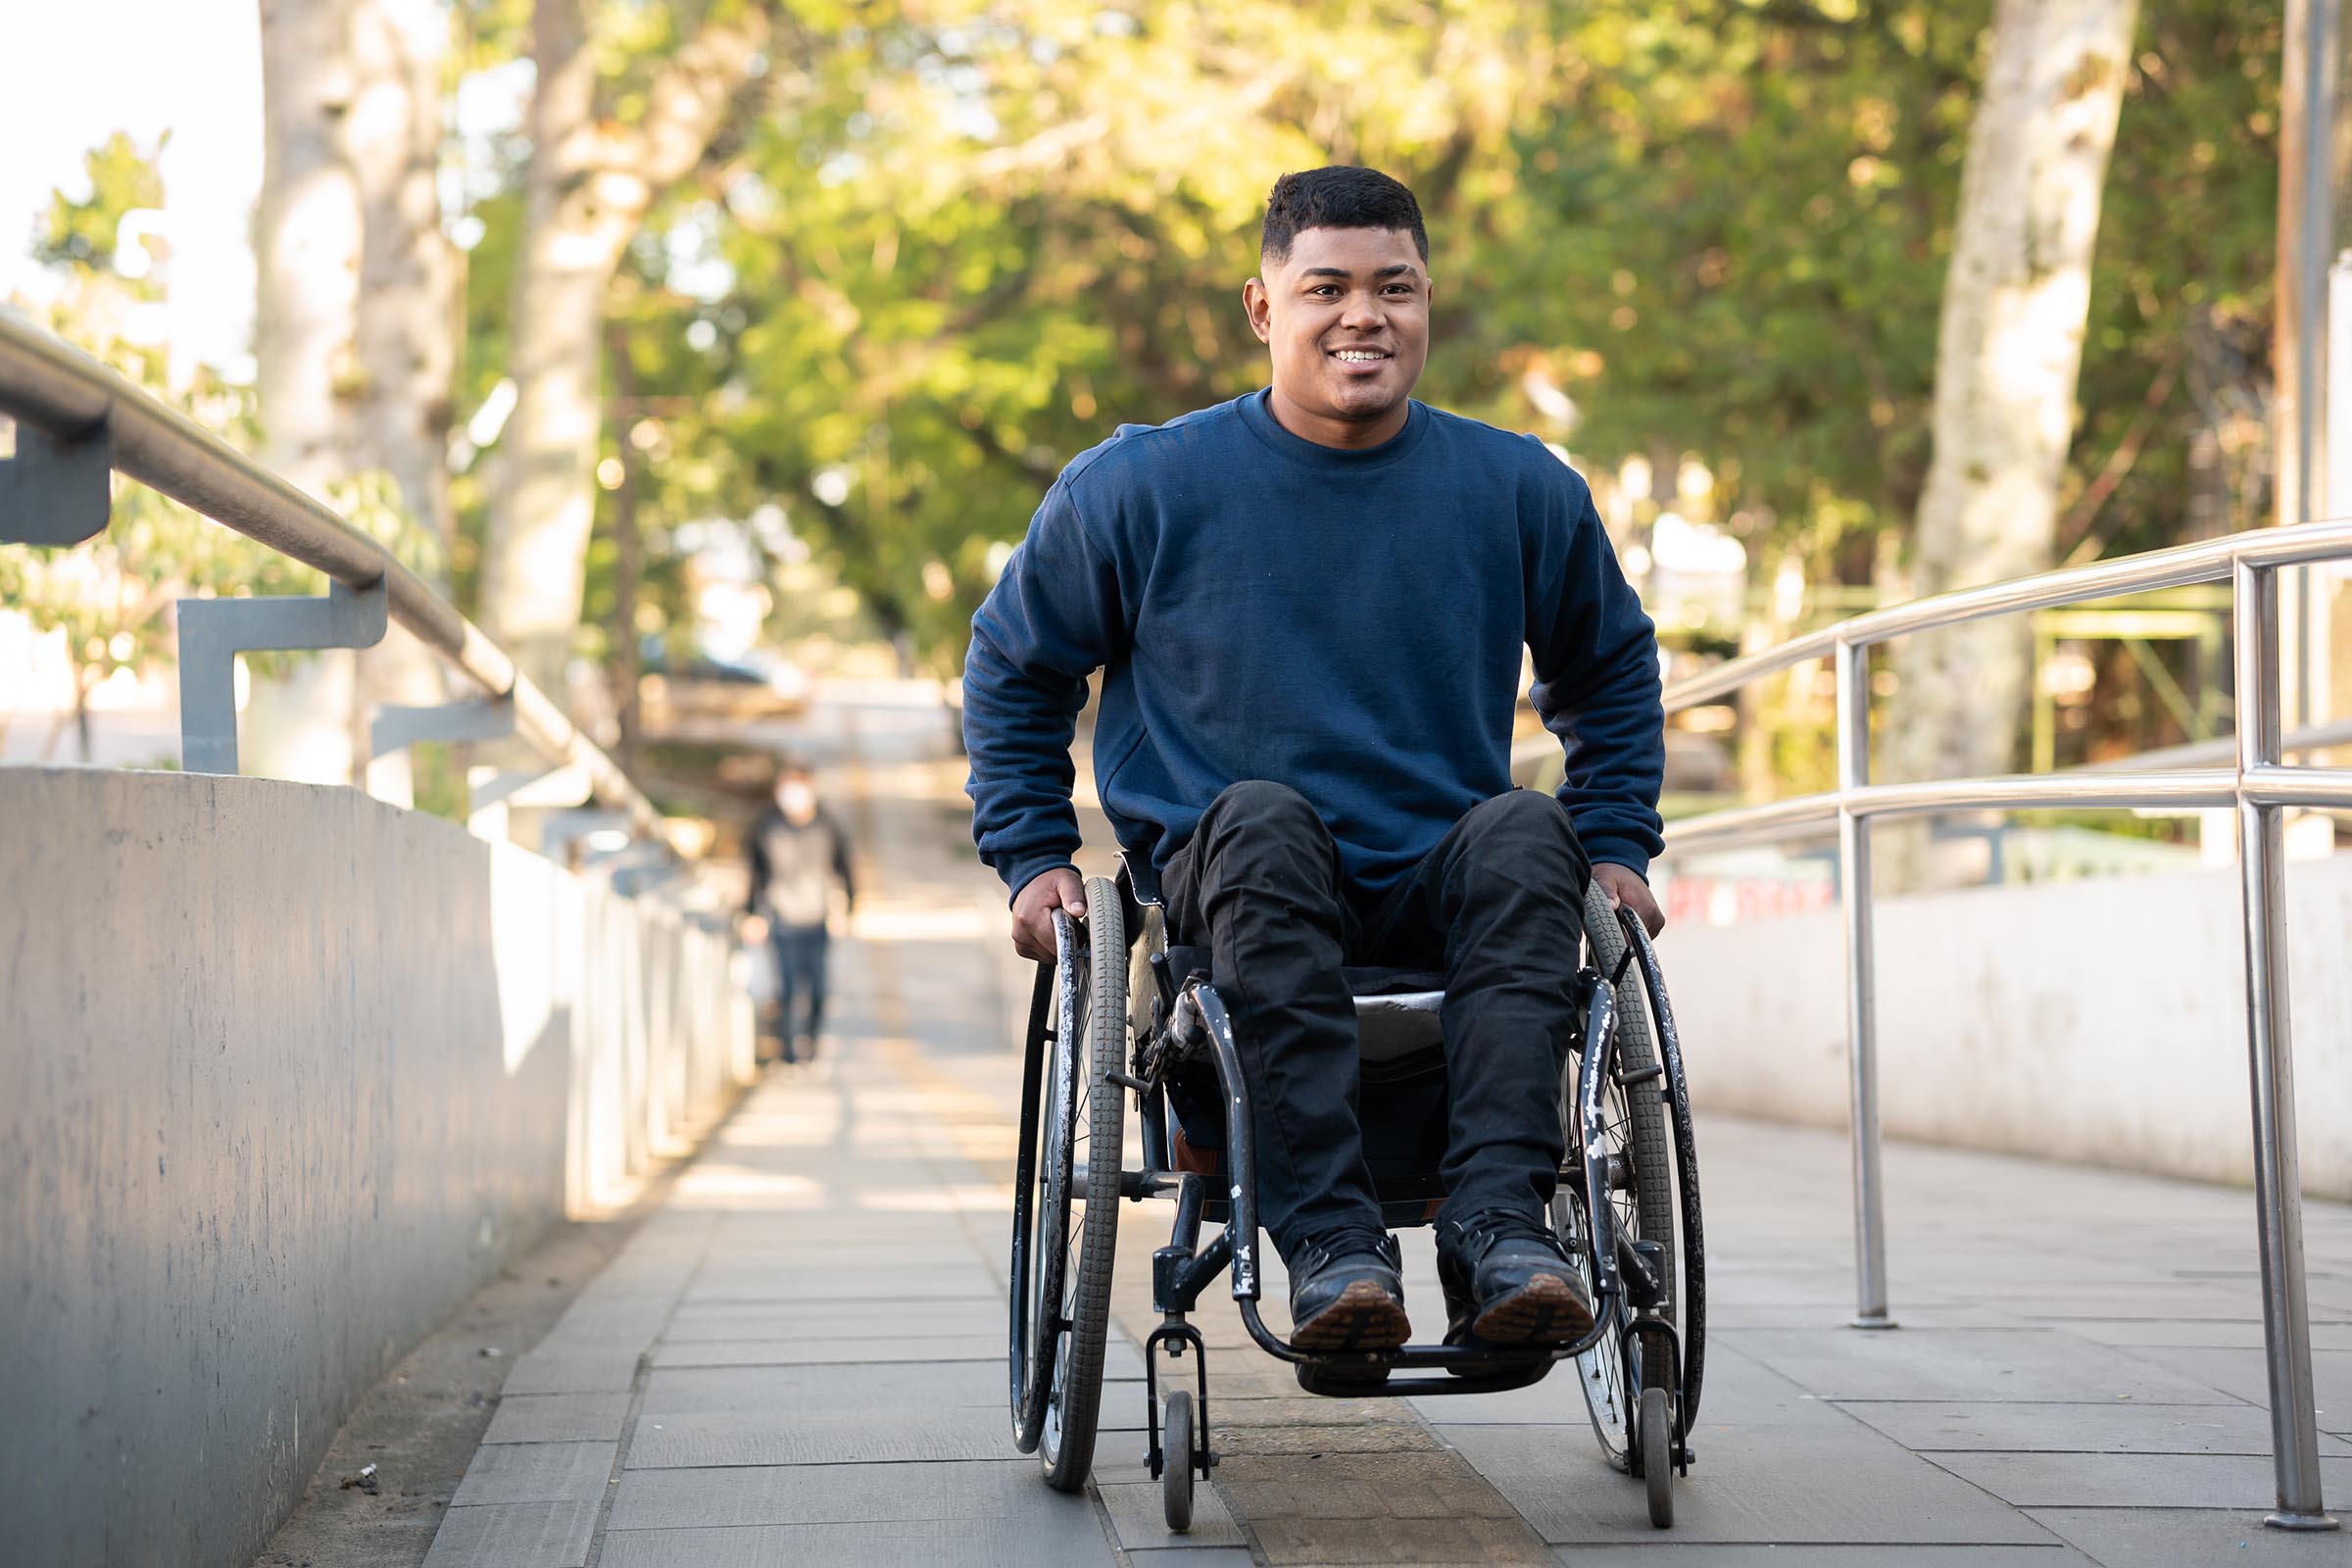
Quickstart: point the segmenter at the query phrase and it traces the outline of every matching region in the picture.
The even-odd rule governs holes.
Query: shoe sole
[[[1399,1300],[1369,1280],[1359,1280],[1349,1284],[1334,1301],[1294,1329],[1293,1344],[1299,1348],[1318,1351],[1392,1349],[1405,1345],[1410,1337],[1410,1323]]]
[[[1489,1305],[1471,1324],[1471,1333],[1490,1344],[1510,1346],[1567,1344],[1590,1332],[1594,1321],[1592,1309],[1568,1279],[1555,1275],[1539,1273],[1525,1285]]]

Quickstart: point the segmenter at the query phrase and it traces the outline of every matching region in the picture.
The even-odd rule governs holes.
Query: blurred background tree
[[[1420,191],[1432,227],[1438,328],[1424,398],[1550,440],[1589,476],[1678,658],[1715,658],[1915,586],[1914,527],[1931,467],[1937,325],[1971,129],[1992,52],[1993,0],[1599,0],[1595,3],[1175,0],[770,4],[756,0],[271,0],[265,29],[316,26],[352,62],[331,156],[358,211],[346,372],[321,394],[350,437],[336,471],[390,474],[397,514],[443,552],[460,601],[577,707],[611,687],[603,730],[617,735],[640,653],[742,652],[743,626],[714,642],[702,606],[714,561],[745,563],[772,643],[878,636],[918,667],[952,675],[975,607],[1059,466],[1125,421],[1158,421],[1262,383],[1264,358],[1238,310],[1264,192],[1280,172],[1337,160],[1385,167]],[[2184,0],[2144,15],[2119,67],[2120,122],[2093,259],[2074,432],[2056,482],[2050,551],[2069,560],[2247,526],[2265,517],[2280,25],[2277,9]],[[1746,698],[1740,755],[1751,793],[1818,785],[1828,768],[1819,691],[1807,674]],[[2107,706],[2061,735],[2060,760],[2183,738],[2180,713],[2154,704]],[[2102,679],[2128,667],[2120,650],[2092,647]],[[2194,680],[2185,652],[2157,649],[2171,676]],[[77,241],[95,254],[113,232],[94,216]],[[603,673],[583,695],[567,660]]]
[[[296,591],[316,583],[318,574],[142,487],[117,477],[110,526],[98,538],[72,552],[0,546],[0,604],[26,616],[35,633],[60,637],[71,667],[71,713],[78,761],[93,761],[90,700],[101,683],[172,661],[172,605],[180,598]],[[160,296],[171,252],[151,224],[166,196],[154,163],[160,147],[141,148],[120,133],[84,157],[88,196],[55,194],[31,240],[33,255],[62,273],[65,286],[39,323],[80,344],[128,379],[188,410],[204,424],[242,445],[253,440],[252,396],[200,367],[175,373],[170,355],[144,328],[142,318]],[[53,756],[68,715],[61,714],[35,755]],[[12,715],[0,709],[0,740]]]

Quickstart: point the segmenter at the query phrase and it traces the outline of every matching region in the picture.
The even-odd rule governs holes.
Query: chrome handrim
[[[1065,1216],[1061,1236],[1051,1241],[1041,1236],[1040,1247],[1055,1246],[1060,1257],[1057,1298],[1050,1320],[1055,1327],[1051,1343],[1050,1387],[1043,1431],[1043,1446],[1048,1456],[1058,1457],[1061,1448],[1062,1415],[1068,1393],[1070,1335],[1081,1278],[1080,1256],[1085,1229],[1084,1200],[1070,1174],[1084,1162],[1090,1130],[1088,1050],[1090,968],[1083,960],[1075,965],[1075,1001],[1063,1015],[1078,1020],[1069,1040],[1058,1043],[1054,1086],[1053,1165],[1067,1200],[1058,1206]],[[1041,1273],[1039,1291],[1046,1285]]]

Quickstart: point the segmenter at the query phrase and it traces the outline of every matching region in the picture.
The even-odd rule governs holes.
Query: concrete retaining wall
[[[1877,906],[1882,1123],[1886,1135],[2196,1178],[2252,1183],[2243,956],[2236,873],[2226,870],[1884,899]],[[1837,909],[1725,926],[1671,928],[1660,946],[1700,1108],[1843,1128],[1848,1101],[1840,914]],[[2352,1199],[2352,855],[2288,866],[2290,986],[2304,1191],[2335,1200]]]
[[[622,1199],[651,1156],[717,1109],[753,1070],[751,1021],[724,942],[651,899],[623,900],[536,857],[347,791],[252,778],[0,768],[0,1504],[11,1561],[47,1564],[246,1564],[296,1498],[350,1406],[397,1357],[564,1213]]]

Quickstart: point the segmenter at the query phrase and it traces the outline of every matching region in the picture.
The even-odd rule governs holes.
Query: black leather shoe
[[[1582,1280],[1547,1224],[1512,1212],[1491,1211],[1439,1226],[1438,1262],[1448,1314],[1447,1345],[1476,1341],[1502,1346],[1557,1346],[1579,1339],[1593,1326],[1593,1310]]]
[[[1393,1237],[1367,1229],[1334,1231],[1304,1241],[1286,1258],[1292,1281],[1293,1343],[1301,1348],[1320,1351],[1391,1349],[1407,1343],[1411,1329],[1403,1306],[1399,1250]]]

